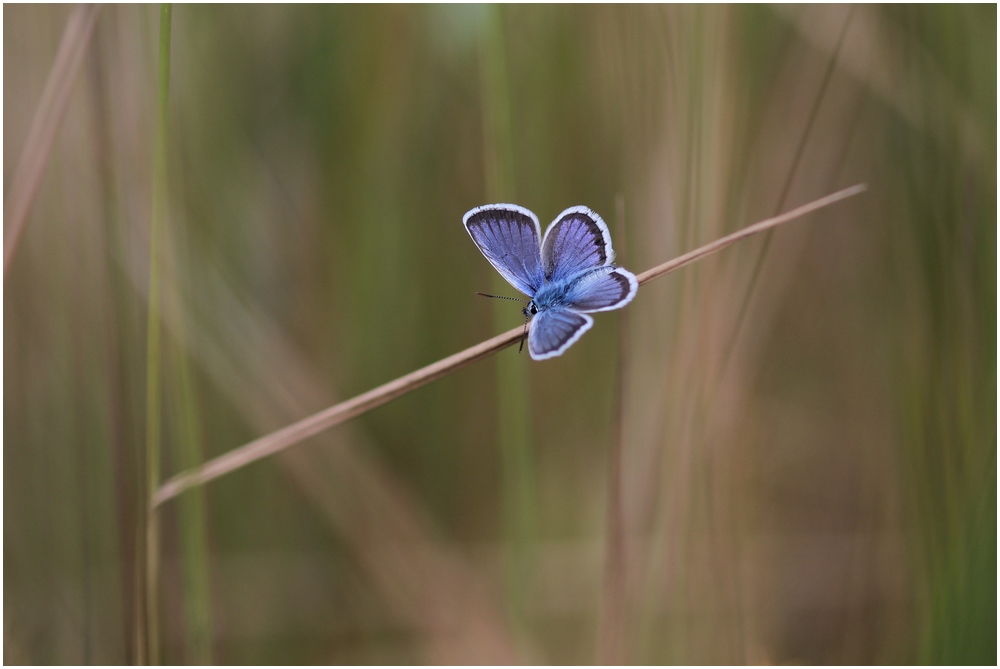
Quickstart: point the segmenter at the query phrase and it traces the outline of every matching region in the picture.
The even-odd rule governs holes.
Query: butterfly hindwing
[[[579,339],[593,324],[593,318],[586,314],[577,313],[566,309],[549,309],[540,312],[533,318],[528,336],[528,346],[531,357],[536,360],[541,360],[561,355],[565,350]]]
[[[587,207],[577,206],[565,210],[556,218],[546,231],[541,252],[546,281],[558,281],[567,279],[585,270],[611,264],[614,259],[609,230],[601,217]]]
[[[566,304],[571,309],[583,312],[608,311],[624,307],[635,295],[639,286],[636,277],[630,272],[622,268],[611,266],[605,266],[584,273],[578,278],[572,280],[566,294]]]
[[[530,211],[520,206],[508,204],[494,204],[475,208],[468,212],[463,219],[467,230],[479,249],[498,272],[515,288],[532,298],[545,280],[541,262],[539,243],[540,226],[537,217]]]

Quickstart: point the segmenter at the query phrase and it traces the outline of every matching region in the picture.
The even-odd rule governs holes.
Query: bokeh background
[[[153,270],[160,289],[162,478],[522,323],[517,305],[475,297],[475,290],[512,294],[460,227],[464,211],[486,202],[513,201],[536,211],[544,225],[565,207],[585,203],[608,220],[621,264],[637,273],[743,226],[858,182],[869,191],[644,286],[626,310],[598,315],[595,327],[562,357],[539,364],[510,348],[346,424],[171,501],[162,508],[154,582],[146,579],[148,318],[159,24],[157,6],[100,7],[42,181],[4,284],[4,663],[119,663],[150,659],[174,663],[996,663],[996,6],[176,6],[172,14],[165,220]],[[3,6],[5,203],[65,28],[77,7]]]

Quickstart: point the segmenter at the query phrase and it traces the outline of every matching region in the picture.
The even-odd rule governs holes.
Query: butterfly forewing
[[[601,217],[586,207],[579,206],[568,209],[561,213],[547,230],[542,244],[542,259],[546,280],[554,282],[570,278],[584,270],[610,264],[614,258],[609,231]]]
[[[464,224],[476,245],[497,271],[513,286],[531,298],[545,281],[539,247],[539,222],[532,212],[516,205],[496,204],[475,208],[465,215]]]
[[[622,268],[607,266],[587,272],[572,282],[566,294],[566,304],[571,309],[584,312],[605,311],[621,308],[635,296],[638,286],[637,278],[630,272]]]
[[[529,353],[533,359],[539,360],[558,356],[579,339],[585,331],[593,325],[593,319],[589,315],[577,313],[564,309],[548,309],[537,314],[532,320],[528,338]]]

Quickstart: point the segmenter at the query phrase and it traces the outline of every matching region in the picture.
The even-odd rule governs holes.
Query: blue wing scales
[[[542,268],[539,242],[540,228],[537,217],[530,211],[520,206],[508,204],[483,205],[469,211],[463,218],[464,225],[479,249],[496,270],[515,288],[532,298],[546,279]]]
[[[536,360],[540,360],[558,356],[579,339],[593,324],[593,318],[586,314],[578,313],[565,309],[550,309],[540,312],[533,318],[528,336],[528,346],[531,357]]]
[[[556,218],[546,231],[541,252],[546,281],[555,282],[568,279],[585,270],[612,264],[614,257],[609,230],[601,217],[587,207],[575,206],[565,210]]]
[[[636,277],[625,269],[613,266],[605,266],[582,274],[579,278],[572,280],[565,297],[567,307],[576,311],[587,312],[607,311],[621,308],[630,302],[637,292],[638,284]]]

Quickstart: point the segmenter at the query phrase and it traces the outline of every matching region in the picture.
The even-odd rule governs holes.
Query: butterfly
[[[514,204],[492,204],[474,208],[463,216],[464,226],[481,252],[497,271],[516,289],[530,298],[522,312],[531,325],[527,338],[529,353],[534,360],[542,360],[561,355],[594,325],[590,313],[618,309],[629,303],[638,291],[638,281],[632,273],[613,264],[614,256],[608,227],[599,215],[586,207],[576,206],[566,209],[551,223],[542,238],[538,218],[531,211]]]

